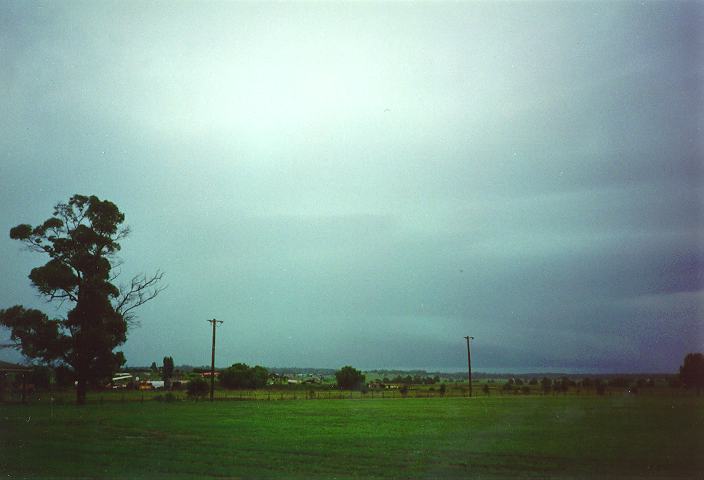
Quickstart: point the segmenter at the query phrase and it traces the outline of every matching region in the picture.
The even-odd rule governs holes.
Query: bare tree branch
[[[129,226],[125,226],[119,230],[114,240],[117,241],[121,240],[125,238],[129,235],[131,231]]]
[[[123,265],[124,261],[121,259],[117,258],[113,260],[113,258],[109,258],[109,259],[111,266],[111,270],[116,272],[110,274],[109,280],[111,283],[117,279],[120,275],[122,271],[120,267]]]
[[[63,303],[64,299],[69,299],[75,302],[77,301],[77,297],[72,293],[68,291],[64,290],[61,290],[64,293],[55,293],[59,291],[59,290],[55,290],[57,291],[50,292],[49,295],[48,301],[51,301],[55,299],[61,299]]]
[[[136,325],[136,318],[134,310],[140,306],[157,297],[168,286],[159,286],[158,284],[163,277],[164,273],[158,270],[153,276],[149,277],[143,274],[134,276],[131,280],[129,287],[121,287],[121,292],[116,302],[115,311],[122,315],[126,322],[131,326]]]

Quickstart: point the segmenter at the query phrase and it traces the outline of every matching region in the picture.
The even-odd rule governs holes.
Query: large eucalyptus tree
[[[43,312],[18,305],[0,311],[0,324],[10,329],[12,344],[26,356],[51,364],[66,364],[73,368],[77,380],[76,399],[77,404],[85,404],[87,385],[108,379],[125,361],[123,353],[114,349],[126,341],[128,326],[135,320],[134,309],[154,298],[164,289],[158,285],[164,274],[158,271],[151,276],[139,275],[132,278],[129,285],[119,288],[113,284],[117,275],[113,270],[118,264],[115,254],[120,250],[119,241],[128,235],[130,229],[123,225],[124,215],[114,203],[97,197],[76,194],[68,202],[57,204],[51,217],[38,226],[22,224],[10,229],[10,237],[23,242],[31,251],[49,255],[48,263],[31,270],[29,277],[35,288],[50,301],[68,303],[65,318],[50,318]]]

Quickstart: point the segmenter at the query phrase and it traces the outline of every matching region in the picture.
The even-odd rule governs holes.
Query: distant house
[[[143,380],[138,383],[138,390],[147,390],[164,389],[164,381],[158,380],[160,381],[154,380]]]
[[[388,383],[384,383],[380,381],[377,381],[379,380],[368,383],[367,386],[368,388],[377,390],[382,389],[387,390],[394,389],[398,389],[402,386],[400,384]]]
[[[134,377],[128,373],[118,373],[113,376],[109,385],[107,385],[107,388],[118,389],[122,389],[127,388],[128,384],[133,381]]]

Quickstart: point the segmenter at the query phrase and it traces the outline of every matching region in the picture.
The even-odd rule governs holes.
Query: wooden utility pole
[[[212,339],[211,362],[211,369],[210,374],[211,378],[210,393],[210,402],[214,401],[214,390],[215,368],[215,351],[216,329],[217,323],[221,324],[224,322],[214,319],[206,321],[212,324]]]
[[[468,373],[469,393],[469,397],[472,397],[472,379],[471,362],[470,343],[470,339],[474,339],[474,337],[470,336],[465,336],[464,338],[465,338],[467,343],[468,363]]]

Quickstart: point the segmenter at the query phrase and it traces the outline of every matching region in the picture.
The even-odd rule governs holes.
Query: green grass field
[[[5,478],[253,478],[272,477],[295,478],[447,478],[451,477],[502,478],[510,477],[595,478],[611,477],[700,478],[704,473],[704,399],[688,396],[557,396],[508,396],[504,397],[293,401],[141,402],[105,402],[79,407],[69,404],[0,405],[0,470]]]

